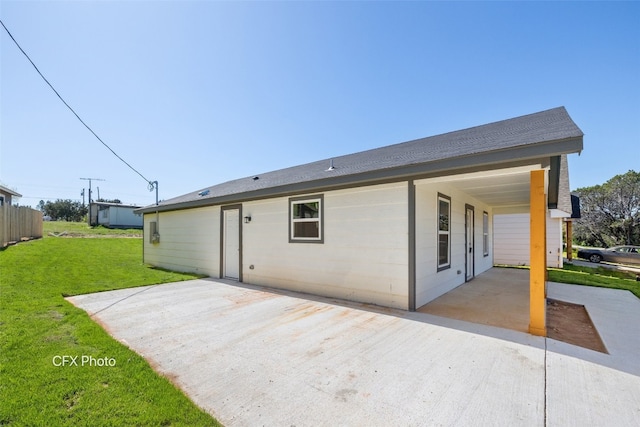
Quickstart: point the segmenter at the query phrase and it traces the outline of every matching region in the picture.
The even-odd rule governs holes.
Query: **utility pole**
[[[97,181],[106,181],[105,179],[93,178],[79,178],[82,180],[88,180],[89,182],[89,187],[88,200],[89,208],[88,219],[89,225],[93,225],[91,223],[91,211],[92,195],[91,184],[92,180]],[[96,208],[96,220],[95,224],[97,225],[98,224],[98,220],[97,215],[98,215],[98,211]]]

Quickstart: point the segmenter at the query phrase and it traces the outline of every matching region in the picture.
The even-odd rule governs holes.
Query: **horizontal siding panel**
[[[172,270],[205,274],[215,277],[219,277],[219,237],[220,219],[219,208],[215,207],[202,208],[180,211],[159,213],[159,225],[160,243],[154,244],[149,242],[149,223],[156,220],[156,214],[146,214],[144,218],[145,229],[144,244],[144,262]]]
[[[518,265],[529,265],[530,253],[529,245],[530,243],[529,231],[530,225],[530,217],[528,213],[522,214],[503,214],[494,216],[494,232],[495,264]],[[551,218],[547,214],[547,228],[546,232],[547,242],[547,266],[561,268],[562,264],[562,230],[563,224],[561,219]]]
[[[465,282],[465,267],[466,257],[465,234],[466,203],[474,206],[474,236],[475,250],[474,254],[475,274],[477,275],[493,266],[493,251],[490,240],[489,256],[483,256],[483,211],[489,212],[491,219],[491,209],[476,199],[445,182],[431,183],[427,180],[416,181],[416,305],[419,307],[453,289]],[[437,210],[438,192],[451,198],[451,268],[437,272]]]
[[[403,308],[407,308],[408,249],[407,198],[406,182],[327,192],[324,193],[324,243],[288,243],[289,213],[289,198],[280,198],[247,203],[243,206],[244,212],[251,212],[252,221],[244,227],[243,280],[248,283],[263,285]]]

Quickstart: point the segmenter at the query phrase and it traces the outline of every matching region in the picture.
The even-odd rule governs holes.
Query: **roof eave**
[[[22,194],[21,194],[6,187],[2,186],[0,186],[0,191],[4,192],[3,193],[11,195],[12,197],[16,197],[19,198],[23,197]]]
[[[446,159],[438,161],[370,171],[357,174],[325,178],[317,180],[296,183],[246,192],[192,200],[164,205],[151,205],[133,211],[137,213],[154,213],[242,202],[249,200],[261,199],[321,190],[325,190],[364,184],[406,179],[436,174],[449,174],[454,171],[476,167],[483,167],[505,163],[558,156],[563,154],[578,153],[583,150],[583,139],[582,135],[574,137],[535,144],[519,146],[513,148]]]

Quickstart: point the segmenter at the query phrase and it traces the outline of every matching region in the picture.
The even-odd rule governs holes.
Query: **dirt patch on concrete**
[[[547,337],[568,343],[604,353],[608,353],[599,335],[584,306],[557,300],[547,299]]]

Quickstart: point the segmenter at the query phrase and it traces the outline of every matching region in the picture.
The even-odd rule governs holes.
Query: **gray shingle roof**
[[[563,106],[545,111],[457,131],[323,160],[234,180],[204,188],[160,203],[161,210],[166,210],[250,199],[252,194],[266,197],[271,191],[274,195],[284,193],[284,189],[295,187],[296,191],[316,188],[322,183],[328,185],[332,183],[354,181],[373,172],[386,171],[388,176],[403,176],[410,166],[413,171],[417,168],[424,172],[438,169],[438,165],[447,160],[462,158],[470,165],[481,154],[504,152],[518,148],[577,139],[581,150],[583,133],[572,120]],[[154,205],[140,210],[146,212],[156,210]],[[335,169],[328,171],[332,159]],[[564,152],[575,152],[575,147]]]

